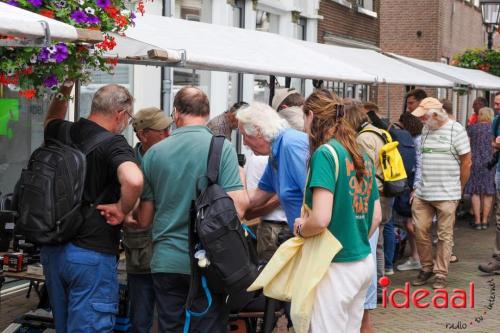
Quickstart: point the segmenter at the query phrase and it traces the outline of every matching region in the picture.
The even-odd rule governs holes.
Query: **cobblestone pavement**
[[[487,276],[481,273],[477,269],[478,262],[486,260],[490,257],[495,233],[495,229],[491,227],[485,231],[477,231],[469,228],[465,221],[458,221],[455,231],[455,247],[454,252],[459,256],[459,262],[450,265],[449,283],[448,290],[451,296],[453,289],[457,288],[469,290],[469,282],[473,281],[475,286],[475,309],[451,309],[417,309],[412,306],[408,309],[397,309],[390,306],[386,308],[379,308],[371,312],[376,333],[390,333],[407,332],[411,333],[458,332],[484,332],[493,333],[500,332],[500,297],[497,298],[491,310],[487,309],[492,292],[488,280],[500,286],[500,276]],[[4,328],[16,317],[34,307],[38,301],[35,295],[26,300],[24,291],[15,295],[6,297],[0,301],[0,331]],[[407,272],[397,272],[390,277],[392,282],[388,289],[403,288],[405,283],[416,276],[417,270]],[[286,322],[282,319],[276,332],[287,332],[285,327]],[[402,302],[402,297],[396,297],[397,302]],[[415,286],[410,288],[410,293],[416,290]],[[425,287],[432,292],[430,286]],[[459,328],[454,330],[452,325]]]
[[[480,231],[471,229],[465,220],[457,221],[455,229],[455,242],[454,253],[459,257],[459,262],[450,264],[448,282],[448,292],[451,298],[454,289],[459,288],[468,291],[470,281],[474,282],[475,292],[475,308],[455,309],[450,307],[446,309],[436,309],[432,308],[418,309],[410,305],[410,308],[397,309],[389,305],[385,308],[380,307],[371,312],[376,333],[391,332],[500,332],[500,297],[495,298],[495,292],[492,288],[492,284],[500,285],[500,276],[488,276],[478,271],[477,264],[490,258],[495,235],[495,228],[491,227],[486,230]],[[417,275],[419,271],[396,272],[390,278],[392,282],[388,289],[389,293],[393,288],[404,288],[405,282],[409,282]],[[410,286],[410,294],[415,291],[416,287]],[[433,293],[430,284],[424,287]],[[491,310],[487,308],[490,303],[490,297],[492,305]],[[403,297],[396,297],[402,303]],[[432,294],[423,301],[430,299]]]

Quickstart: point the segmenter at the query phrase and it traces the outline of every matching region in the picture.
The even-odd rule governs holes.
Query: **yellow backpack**
[[[397,141],[393,141],[391,135],[386,131],[382,129],[378,129],[376,130],[367,128],[369,129],[364,129],[359,133],[369,132],[374,133],[380,137],[385,143],[379,152],[380,165],[382,169],[384,179],[382,180],[383,184],[383,195],[387,197],[393,197],[399,195],[409,188],[407,180],[407,176],[402,158],[398,148],[399,143]]]

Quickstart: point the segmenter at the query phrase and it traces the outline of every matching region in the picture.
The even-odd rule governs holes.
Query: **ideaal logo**
[[[409,308],[410,302],[417,308],[427,308],[431,306],[437,309],[450,308],[466,308],[475,309],[475,286],[474,282],[470,281],[468,289],[453,289],[450,294],[446,289],[437,289],[432,292],[422,288],[411,291],[409,282],[406,282],[404,288],[396,288],[388,292],[387,287],[391,285],[391,280],[387,277],[383,277],[378,281],[382,288],[382,307],[387,308],[388,304],[395,308]],[[481,313],[471,320],[460,320],[457,322],[451,322],[443,323],[446,329],[455,330],[463,330],[480,323],[484,320],[489,311],[493,309],[496,296],[494,279],[487,280],[490,295],[486,305],[480,307]],[[403,299],[401,303],[396,302],[395,295],[402,295]]]
[[[410,308],[410,303],[417,308],[427,308],[432,305],[433,308],[439,309],[451,307],[454,308],[474,308],[475,303],[474,298],[474,282],[469,282],[469,289],[455,289],[450,293],[445,289],[437,289],[431,292],[423,288],[418,288],[412,291],[410,288],[410,283],[406,281],[404,288],[396,288],[388,292],[387,287],[391,284],[391,280],[386,276],[380,278],[379,283],[382,288],[382,307],[386,308],[389,305],[395,308]],[[396,302],[396,295],[402,295],[403,299],[402,302]]]

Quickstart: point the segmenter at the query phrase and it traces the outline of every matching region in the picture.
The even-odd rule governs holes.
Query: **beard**
[[[434,130],[438,128],[439,127],[439,123],[436,119],[430,118],[425,124],[430,130]]]

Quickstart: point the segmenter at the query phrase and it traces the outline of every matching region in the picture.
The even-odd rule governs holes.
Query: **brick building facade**
[[[327,43],[329,38],[338,38],[375,46],[379,46],[379,29],[378,18],[359,11],[355,1],[341,1],[329,0],[320,2],[319,14],[324,18],[318,22],[318,42],[323,43]],[[379,5],[379,0],[373,2],[373,12],[377,14]]]
[[[323,0],[320,4],[319,15],[324,16],[318,26],[318,41],[322,43],[335,43],[340,44],[346,40],[379,47],[382,52],[392,52],[407,56],[426,60],[450,63],[454,56],[468,48],[484,48],[487,43],[478,0],[374,0],[370,2],[374,15],[368,15],[358,9],[358,5],[364,5],[367,1],[357,0]],[[381,108],[381,112],[393,120],[397,119],[403,108],[405,94],[409,87],[399,86],[380,86],[371,88],[370,99],[377,102]],[[451,100],[451,92],[441,89],[438,97],[445,97]],[[438,96],[437,89],[428,89],[429,95]]]
[[[468,48],[484,48],[486,43],[486,35],[482,23],[481,12],[477,1],[459,0],[443,0],[439,1],[431,0],[385,0],[381,2],[379,10],[380,47],[383,52],[392,52],[420,59],[450,63],[454,56]],[[392,87],[388,89],[379,90],[378,101],[384,111],[401,111],[403,107],[404,97],[407,87]],[[430,95],[448,99],[452,97],[451,91],[432,89],[426,89]],[[462,113],[467,111],[466,101],[460,101],[458,119],[462,118]],[[390,112],[392,119],[396,119],[399,112]],[[387,100],[390,100],[390,108],[387,107]]]

